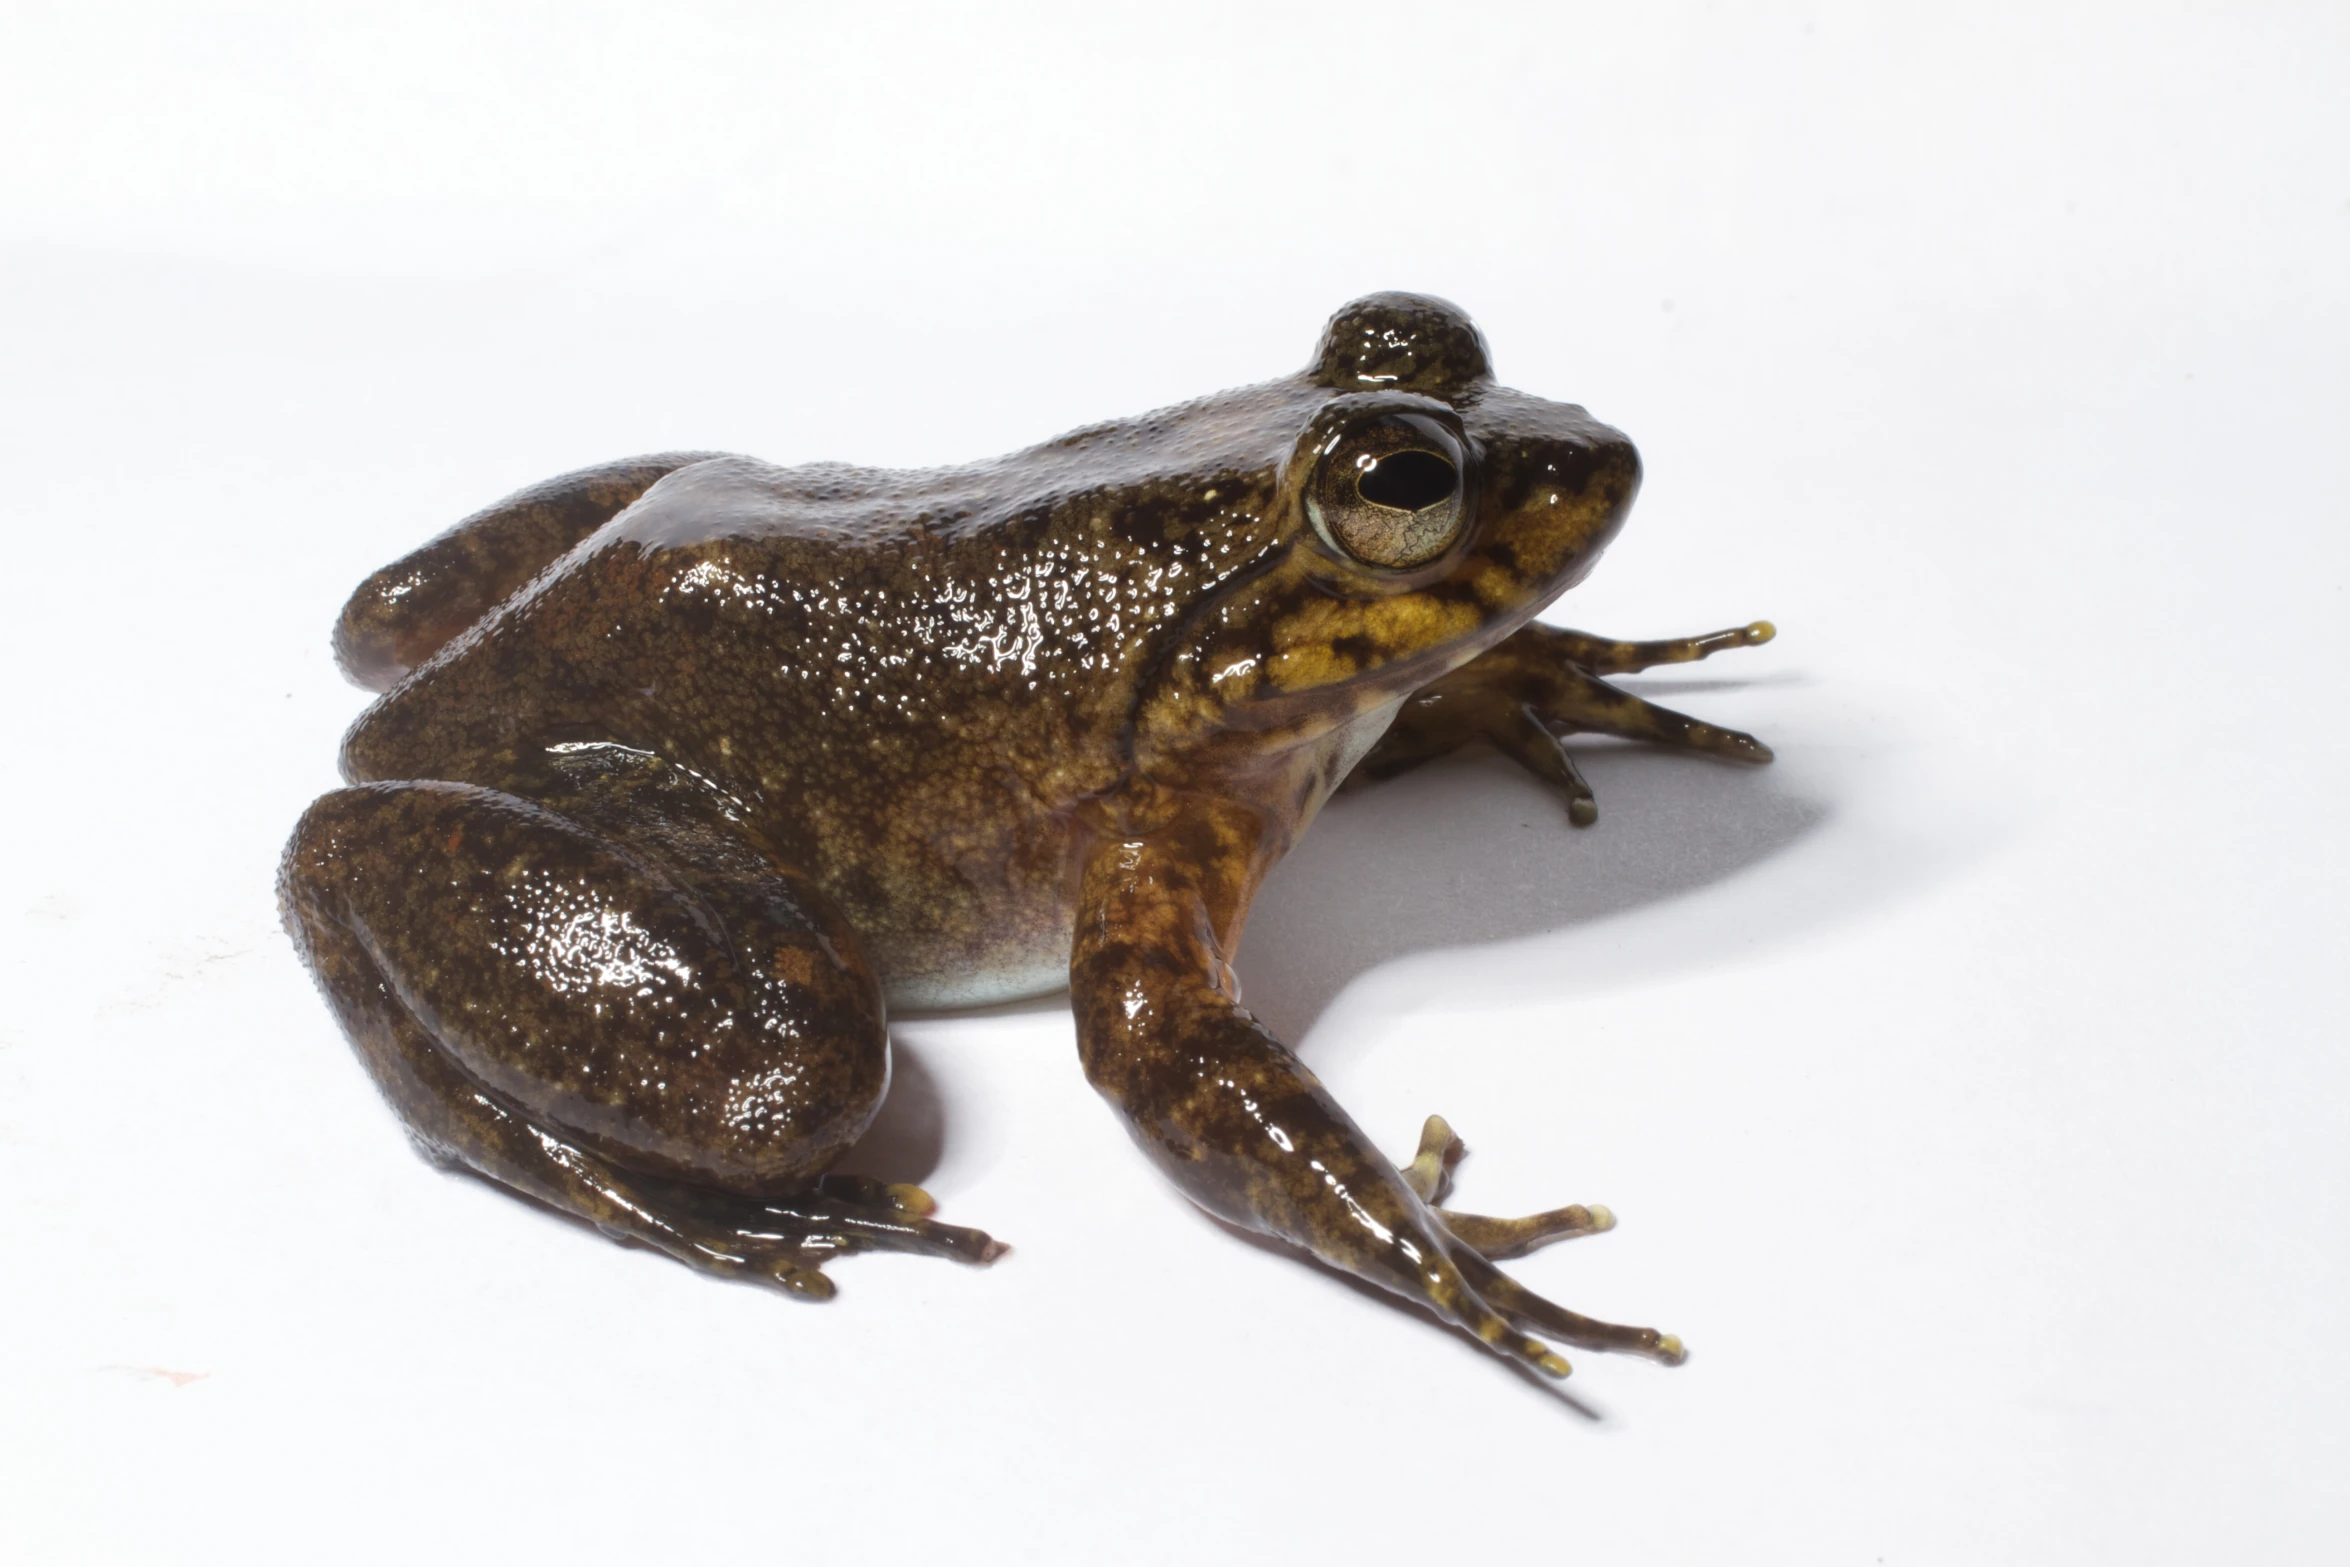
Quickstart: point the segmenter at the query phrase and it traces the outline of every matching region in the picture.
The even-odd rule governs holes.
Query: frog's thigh
[[[868,1125],[886,1086],[888,1061],[879,989],[838,916],[805,881],[779,874],[750,898],[734,877],[704,889],[676,861],[515,796],[465,785],[418,782],[367,785],[322,797],[298,827],[283,872],[288,922],[371,1071],[420,1138],[499,1179],[541,1195],[549,1137],[627,1170],[755,1195],[802,1189]]]

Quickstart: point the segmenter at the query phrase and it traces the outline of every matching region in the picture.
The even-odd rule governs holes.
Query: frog
[[[921,1187],[837,1170],[888,1092],[892,1011],[972,1008],[1066,989],[1083,1072],[1149,1162],[1207,1214],[1393,1294],[1532,1374],[1567,1376],[1559,1345],[1681,1362],[1679,1337],[1571,1313],[1497,1266],[1536,1247],[1613,1227],[1597,1203],[1502,1219],[1449,1204],[1461,1138],[1432,1115],[1408,1161],[1390,1161],[1304,1062],[1243,1005],[1235,961],[1252,898],[1333,795],[1482,741],[1537,776],[1581,828],[1597,807],[1565,741],[1589,732],[1739,764],[1771,760],[1761,741],[1654,705],[1609,678],[1770,640],[1768,621],[1693,637],[1620,642],[1534,619],[1587,574],[1625,522],[1643,473],[1631,440],[1583,409],[1501,386],[1480,329],[1438,297],[1381,292],[1340,308],[1297,373],[1071,433],[999,459],[912,472],[677,451],[590,467],[523,490],[467,518],[361,584],[333,630],[343,672],[377,695],[342,739],[340,787],[303,813],[279,868],[284,924],[365,1069],[423,1154],[706,1273],[830,1299],[835,1257],[894,1250],[987,1265],[1007,1249],[987,1232],[944,1222]]]

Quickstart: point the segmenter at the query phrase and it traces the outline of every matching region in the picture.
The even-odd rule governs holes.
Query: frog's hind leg
[[[1358,778],[1387,778],[1482,737],[1562,795],[1572,824],[1585,827],[1597,819],[1596,799],[1562,742],[1574,733],[1597,733],[1749,764],[1768,763],[1772,751],[1750,735],[1704,723],[1609,685],[1601,676],[1697,660],[1731,648],[1759,645],[1776,635],[1768,621],[1692,638],[1623,643],[1560,628],[1531,624],[1414,695],[1356,770]]]
[[[888,1248],[985,1263],[1002,1249],[982,1233],[936,1223],[918,1189],[821,1174],[870,1122],[887,1084],[887,1046],[878,987],[848,930],[819,892],[731,830],[720,814],[659,781],[643,790],[595,784],[576,792],[577,816],[491,789],[427,782],[374,784],[326,795],[305,815],[286,854],[280,889],[290,931],[374,1079],[426,1152],[708,1272],[776,1284],[806,1298],[830,1295],[819,1264],[839,1253]]]

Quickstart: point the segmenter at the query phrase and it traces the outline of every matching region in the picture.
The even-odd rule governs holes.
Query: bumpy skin
[[[1157,1164],[1202,1206],[1422,1303],[1502,1353],[1554,1375],[1566,1364],[1534,1335],[1679,1359],[1677,1340],[1578,1318],[1522,1290],[1490,1260],[1612,1223],[1599,1207],[1496,1220],[1435,1207],[1459,1143],[1433,1118],[1410,1166],[1390,1164],[1304,1067],[1240,1006],[1231,964],[1257,886],[1350,771],[1379,776],[1484,737],[1556,785],[1580,824],[1592,805],[1559,737],[1583,729],[1756,762],[1766,749],[1613,690],[1598,676],[1768,639],[1767,625],[1672,643],[1621,644],[1526,623],[1593,564],[1631,505],[1640,470],[1630,442],[1582,412],[1495,385],[1481,337],[1456,307],[1417,295],[1372,295],[1337,314],[1306,371],[961,468],[905,473],[688,454],[633,460],[548,482],[477,515],[369,580],[346,609],[335,647],[352,677],[385,693],[345,739],[346,788],[317,802],[295,833],[281,883],[289,926],[375,1079],[428,1150],[708,1270],[825,1294],[824,1256],[880,1245],[987,1261],[996,1243],[935,1221],[921,1192],[823,1174],[870,1121],[887,1084],[884,1006],[978,1003],[1070,985],[1085,1072]]]

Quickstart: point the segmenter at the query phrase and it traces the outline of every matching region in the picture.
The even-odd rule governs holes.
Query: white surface
[[[1222,11],[995,16],[716,8],[9,8],[0,76],[0,414],[8,734],[0,1072],[0,1553],[13,1561],[408,1560],[2019,1562],[2321,1561],[2350,1537],[2342,625],[2350,516],[2350,31],[2338,6],[1869,15],[1845,8]],[[1561,1401],[1427,1323],[1219,1232],[1160,1185],[1080,1079],[1063,1006],[901,1026],[902,1093],[866,1159],[1017,1245],[991,1273],[894,1258],[849,1260],[827,1310],[704,1281],[414,1161],[275,929],[273,861],[362,698],[333,673],[324,629],[360,576],[487,498],[587,460],[682,445],[901,464],[961,459],[1292,367],[1341,301],[1379,286],[1440,291],[1477,314],[1512,385],[1585,402],[1640,441],[1651,478],[1628,534],[1558,618],[1628,636],[1776,618],[1781,642],[1648,687],[1779,747],[1764,774],[1613,751],[1590,760],[1602,822],[1578,835],[1533,785],[1475,759],[1337,806],[1262,901],[1242,968],[1252,996],[1394,1152],[1438,1109],[1470,1140],[1460,1199],[1490,1212],[1604,1199],[1623,1227],[1517,1265],[1568,1305],[1679,1330],[1696,1352],[1680,1371],[1586,1354]]]

